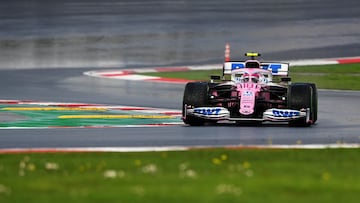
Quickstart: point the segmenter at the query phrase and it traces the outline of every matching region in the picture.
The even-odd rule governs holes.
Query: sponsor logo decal
[[[273,74],[274,73],[278,73],[279,71],[280,68],[281,70],[281,64],[270,64],[267,66],[263,66],[262,68],[266,70],[271,70]]]
[[[273,109],[272,112],[275,118],[276,117],[289,117],[300,116],[300,112],[299,111],[285,110],[277,110]]]
[[[243,63],[232,63],[231,66],[231,70],[233,70],[245,68],[245,64]]]
[[[195,108],[194,111],[194,113],[205,115],[219,115],[219,113],[221,110],[221,108]]]
[[[253,97],[251,96],[253,96],[253,92],[251,91],[244,91],[243,96]]]

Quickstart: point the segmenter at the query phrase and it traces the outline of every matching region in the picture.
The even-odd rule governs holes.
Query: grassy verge
[[[359,90],[360,90],[360,64],[341,64],[337,65],[327,65],[315,66],[293,67],[290,68],[290,76],[293,82],[311,82],[316,83],[318,88],[329,89]],[[147,73],[146,75],[159,76],[169,78],[181,78],[193,80],[209,80],[209,75],[222,75],[221,69],[218,70],[204,70],[200,71],[180,72]]]
[[[211,150],[200,150],[181,152],[125,153],[94,153],[22,154],[0,155],[0,202],[54,202],[135,202],[154,202],[158,203],[179,202],[272,202],[276,203],[283,202],[358,202],[360,187],[360,149],[298,150],[253,150],[249,149],[237,150],[215,149]]]

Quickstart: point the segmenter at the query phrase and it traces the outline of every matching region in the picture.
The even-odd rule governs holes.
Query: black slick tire
[[[184,123],[193,126],[200,126],[205,124],[206,120],[201,118],[195,117],[190,115],[186,115],[186,106],[190,106],[194,108],[207,106],[208,102],[208,83],[206,82],[191,82],[186,84],[183,97],[183,101],[182,114]]]
[[[295,83],[291,85],[290,85],[288,89],[288,108],[291,109],[295,110],[310,109],[309,122],[307,122],[306,118],[303,118],[291,121],[289,123],[290,126],[294,126],[305,127],[310,126],[310,125],[315,123],[317,119],[317,92],[315,84],[311,83]]]

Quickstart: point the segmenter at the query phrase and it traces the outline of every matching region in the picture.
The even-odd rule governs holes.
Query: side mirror
[[[214,82],[214,80],[221,80],[221,76],[216,75],[212,75],[210,76],[211,82]]]
[[[291,78],[289,77],[282,77],[281,80],[281,82],[291,82]]]
[[[213,80],[220,80],[221,78],[221,76],[216,75],[212,75],[209,77]]]

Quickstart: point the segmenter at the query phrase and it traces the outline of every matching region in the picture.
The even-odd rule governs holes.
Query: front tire
[[[192,126],[199,126],[203,125],[206,121],[205,119],[199,118],[191,115],[187,115],[186,112],[186,106],[191,106],[195,108],[198,107],[202,107],[207,105],[208,103],[208,92],[209,90],[208,83],[204,82],[191,82],[186,84],[183,97],[183,105],[182,110],[183,122]]]
[[[297,110],[306,109],[310,108],[309,117],[309,121],[308,123],[306,118],[302,118],[292,121],[288,122],[290,126],[296,126],[305,127],[310,126],[310,125],[315,123],[317,119],[317,92],[316,85],[312,83],[295,83],[291,85],[290,85],[288,89],[288,108],[291,109]]]

